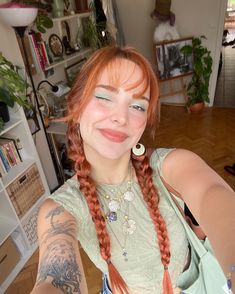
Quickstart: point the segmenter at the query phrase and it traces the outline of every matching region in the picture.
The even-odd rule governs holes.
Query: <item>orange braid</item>
[[[173,293],[170,279],[168,271],[168,266],[170,262],[170,243],[167,231],[166,223],[161,215],[158,205],[159,201],[159,197],[157,189],[153,184],[152,175],[152,170],[149,165],[148,156],[144,155],[140,157],[133,156],[133,165],[135,169],[137,178],[143,194],[144,199],[146,202],[150,216],[153,221],[158,240],[159,248],[161,256],[161,261],[164,267],[163,290],[163,294],[169,294]]]
[[[89,210],[93,221],[95,225],[97,237],[99,244],[100,249],[100,253],[103,259],[107,262],[110,280],[113,293],[128,294],[127,286],[125,282],[120,275],[117,270],[111,262],[110,243],[110,238],[107,230],[106,225],[105,219],[102,213],[96,191],[96,186],[93,180],[89,176],[91,170],[91,166],[86,160],[83,148],[82,141],[78,129],[78,125],[71,122],[68,126],[68,132],[67,130],[69,149],[69,155],[71,159],[75,162],[74,167],[76,172],[77,178],[80,184],[80,189],[86,199]]]

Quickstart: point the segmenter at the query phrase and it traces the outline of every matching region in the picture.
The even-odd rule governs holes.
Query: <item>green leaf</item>
[[[7,89],[1,88],[0,89],[0,101],[3,102],[9,106],[12,107],[14,106],[14,100],[12,95],[10,95],[9,91],[5,90]]]

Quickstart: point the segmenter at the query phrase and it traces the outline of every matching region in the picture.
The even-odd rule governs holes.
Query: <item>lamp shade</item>
[[[6,25],[14,27],[25,27],[31,24],[35,19],[37,15],[38,9],[33,7],[21,4],[15,3],[6,3],[0,5],[0,20],[6,24]]]

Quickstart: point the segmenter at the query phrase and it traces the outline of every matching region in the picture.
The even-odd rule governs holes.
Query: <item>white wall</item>
[[[207,38],[206,44],[210,50],[214,61],[210,87],[210,96],[211,104],[213,104],[216,82],[219,58],[223,32],[224,14],[227,0],[186,0],[173,0],[172,3],[171,10],[176,14],[176,24],[181,37],[205,35]],[[118,0],[117,4],[127,44],[136,47],[141,52],[154,64],[154,59],[152,43],[152,38],[154,29],[156,26],[156,22],[150,16],[151,11],[155,8],[155,1],[131,0]],[[174,98],[174,102],[178,100]]]

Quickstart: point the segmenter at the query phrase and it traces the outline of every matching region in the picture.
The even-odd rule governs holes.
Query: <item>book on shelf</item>
[[[40,69],[40,70],[44,71],[47,64],[47,60],[45,56],[46,51],[42,48],[42,42],[34,31],[30,31],[28,34],[28,36],[30,41],[31,49],[37,64]]]
[[[6,173],[8,173],[10,171],[11,167],[9,163],[7,158],[3,152],[1,148],[0,149],[0,158],[1,162],[4,166]]]
[[[31,74],[34,75],[38,72],[37,67],[35,59],[33,55],[33,53],[31,49],[30,42],[29,38],[25,35],[24,38],[24,43],[26,50],[28,59],[30,66]],[[17,33],[16,36],[18,40],[19,47],[25,64],[26,64],[25,56],[22,45],[22,41],[21,43],[20,38]],[[28,71],[27,67],[26,66],[26,71]]]
[[[0,154],[1,166],[3,165],[5,169],[6,173],[13,167],[17,165],[22,161],[21,158],[21,157],[16,147],[15,143],[13,139],[11,139],[0,137]]]

